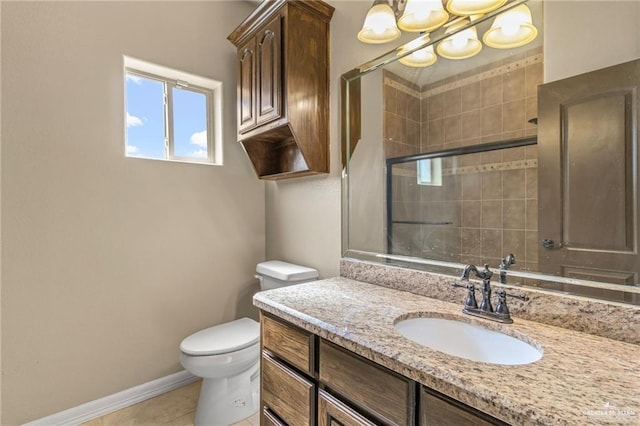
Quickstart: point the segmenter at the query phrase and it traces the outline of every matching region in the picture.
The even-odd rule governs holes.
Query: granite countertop
[[[329,279],[261,292],[254,296],[254,305],[394,371],[506,422],[516,425],[640,424],[640,346],[516,318],[508,325],[461,314],[463,299],[459,305],[345,278],[338,277]],[[398,319],[417,316],[455,318],[526,339],[543,349],[543,358],[531,364],[510,366],[476,362],[438,352],[401,336],[392,325]]]

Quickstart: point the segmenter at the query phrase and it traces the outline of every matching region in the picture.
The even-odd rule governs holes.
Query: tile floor
[[[196,408],[201,381],[199,380],[193,383],[148,400],[84,423],[82,426],[124,426],[135,425],[154,426],[158,425],[169,426],[193,426]],[[258,413],[231,426],[259,426],[259,418]]]

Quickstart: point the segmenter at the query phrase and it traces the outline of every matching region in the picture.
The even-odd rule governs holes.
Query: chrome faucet
[[[463,310],[463,313],[480,317],[504,323],[513,323],[506,301],[506,296],[517,298],[526,301],[530,299],[525,295],[515,295],[507,293],[504,289],[497,290],[498,298],[498,303],[494,311],[491,301],[491,296],[492,290],[490,281],[493,275],[493,273],[485,263],[483,270],[479,270],[475,265],[466,265],[460,277],[464,281],[468,281],[472,271],[478,279],[482,279],[482,285],[481,289],[482,295],[482,299],[479,308],[475,297],[475,286],[471,283],[464,285],[453,283],[453,287],[463,287],[468,289],[468,293]]]
[[[506,284],[506,270],[510,269],[510,266],[516,263],[516,261],[515,256],[511,253],[505,257],[501,259],[501,262],[499,266],[500,271],[499,282],[502,284]]]

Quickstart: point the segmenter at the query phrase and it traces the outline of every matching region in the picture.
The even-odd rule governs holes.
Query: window
[[[222,165],[221,92],[223,83],[128,57],[124,57],[125,87],[125,156],[130,157]]]
[[[442,165],[441,158],[435,158],[431,159],[425,159],[417,161],[417,182],[419,185],[442,186]]]

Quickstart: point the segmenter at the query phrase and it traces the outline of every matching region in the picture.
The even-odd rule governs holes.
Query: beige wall
[[[549,82],[636,59],[640,57],[640,0],[571,1],[554,0],[544,2],[545,39],[544,44],[544,81]]]
[[[107,2],[2,2],[2,284],[2,424],[15,424],[46,416],[180,370],[178,346],[182,338],[198,329],[256,311],[251,306],[251,292],[256,289],[255,264],[265,258],[264,184],[258,181],[235,138],[235,49],[225,38],[253,8],[248,2],[175,2]],[[224,81],[225,167],[216,167],[124,158],[122,54]]]

